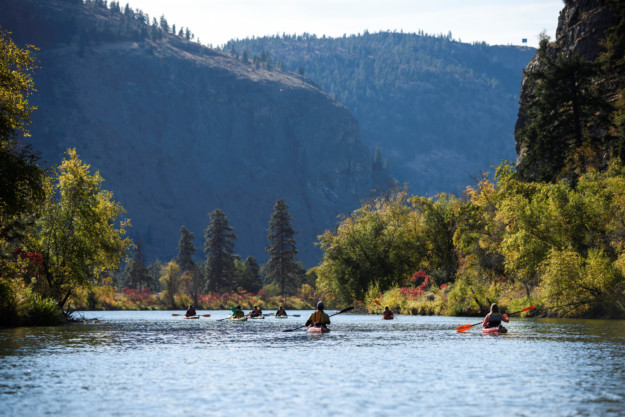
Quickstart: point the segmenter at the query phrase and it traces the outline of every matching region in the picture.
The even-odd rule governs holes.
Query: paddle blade
[[[374,299],[375,304],[381,307],[382,307],[380,302],[376,299],[375,301]]]
[[[462,325],[457,327],[457,331],[459,332],[463,332],[472,328],[474,326],[470,324],[465,324],[467,325]]]
[[[180,314],[172,314],[172,316],[180,316]]]
[[[212,315],[210,314],[203,314],[202,317],[209,317]]]
[[[535,306],[529,306],[525,308],[520,311],[521,312],[530,311],[536,308]]]

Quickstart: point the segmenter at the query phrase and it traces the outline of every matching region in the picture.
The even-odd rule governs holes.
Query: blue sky
[[[308,33],[333,37],[361,33],[365,30],[372,32],[383,30],[414,32],[421,30],[429,34],[452,33],[454,39],[466,42],[484,41],[492,45],[503,44],[520,45],[523,38],[527,38],[529,46],[537,46],[539,33],[544,30],[554,39],[559,12],[563,7],[563,0],[126,0],[133,9],[140,9],[153,17],[166,16],[168,23],[189,28],[203,44],[221,46],[230,39],[279,34],[295,34]],[[122,7],[127,2],[121,1]]]

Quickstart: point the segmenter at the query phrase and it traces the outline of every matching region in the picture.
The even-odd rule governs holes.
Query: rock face
[[[547,45],[547,55],[554,59],[558,53],[564,53],[567,57],[576,54],[588,61],[596,61],[604,50],[602,44],[608,30],[617,23],[617,19],[613,11],[605,0],[564,0],[565,5],[559,16],[555,40]],[[522,83],[519,112],[515,130],[516,134],[527,125],[527,119],[524,110],[534,97],[534,90],[524,75]],[[525,155],[526,151],[520,143],[517,136],[517,167],[520,166]],[[540,66],[537,53],[527,65],[526,70],[530,72]],[[616,88],[607,88],[608,94],[616,93]],[[611,95],[607,101],[613,101],[615,96]],[[611,80],[605,80],[607,85],[611,84]]]
[[[111,11],[58,0],[3,1],[0,11],[0,26],[13,32],[15,40],[39,45],[40,67],[35,80],[39,92],[32,101],[38,106],[31,129],[33,144],[49,162],[58,162],[66,148],[76,147],[81,158],[104,176],[104,187],[114,192],[116,198],[126,209],[133,223],[132,236],[143,240],[148,258],[173,259],[182,224],[194,233],[198,259],[203,258],[203,232],[209,221],[207,214],[217,208],[223,208],[238,237],[235,252],[265,262],[266,230],[275,201],[283,197],[290,207],[300,258],[309,267],[318,260],[315,237],[335,224],[337,215],[355,209],[373,188],[389,185],[392,179],[371,172],[371,155],[359,140],[357,122],[347,110],[300,76],[276,71],[266,71],[245,65],[220,52],[204,48],[168,33],[160,40],[149,39],[81,42],[82,36],[116,20]],[[59,23],[71,19],[74,31]]]

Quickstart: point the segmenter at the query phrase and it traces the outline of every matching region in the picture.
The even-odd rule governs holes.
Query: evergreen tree
[[[205,270],[207,282],[207,290],[220,293],[232,289],[232,279],[234,275],[234,245],[237,238],[233,231],[233,228],[229,226],[229,222],[223,210],[217,209],[210,213],[210,224],[205,231],[205,247],[206,263]]]
[[[372,166],[372,170],[375,171],[381,171],[383,168],[383,160],[381,150],[379,146],[375,148]]]
[[[263,287],[260,271],[260,267],[254,257],[247,257],[243,263],[238,259],[237,266],[236,286],[240,287],[249,292],[256,293]]]
[[[162,265],[161,261],[159,259],[155,259],[150,263],[148,267],[147,267],[151,282],[151,287],[157,292],[161,291],[161,285],[159,281],[161,273]]]
[[[193,245],[194,234],[190,232],[183,226],[180,228],[181,235],[178,247],[178,253],[176,261],[180,267],[183,274],[186,274],[187,292],[189,296],[193,299],[195,304],[198,304],[198,296],[203,286],[203,277],[200,268],[198,268],[193,260],[193,255],[197,249]]]
[[[178,254],[176,260],[181,269],[182,272],[189,271],[193,270],[195,264],[193,260],[193,256],[197,249],[193,246],[194,234],[188,231],[185,226],[182,226],[180,230],[181,235],[178,246]]]
[[[584,60],[576,54],[569,56],[559,52],[556,57],[551,56],[548,46],[548,39],[542,39],[538,53],[539,65],[530,71],[526,71],[527,82],[534,86],[533,92],[535,97],[526,107],[521,109],[522,116],[526,118],[526,123],[517,136],[523,157],[518,168],[521,177],[528,180],[551,181],[563,178],[575,179],[589,166],[593,165],[593,160],[602,150],[601,138],[608,128],[611,109],[600,90],[597,80],[600,68],[598,64]]]
[[[269,254],[269,258],[266,268],[270,281],[279,285],[283,299],[286,292],[296,290],[297,284],[296,277],[298,269],[295,257],[297,253],[296,244],[294,237],[295,233],[291,226],[291,217],[288,211],[288,206],[282,198],[275,203],[273,212],[269,224],[267,237],[270,243],[266,249]]]
[[[130,284],[134,286],[141,293],[143,284],[149,286],[151,279],[147,268],[145,263],[145,259],[142,240],[138,238],[137,242],[136,247],[133,258],[130,264],[129,276]]]

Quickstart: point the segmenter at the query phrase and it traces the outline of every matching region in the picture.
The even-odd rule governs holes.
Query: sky
[[[134,10],[139,9],[158,19],[163,14],[170,25],[175,24],[177,28],[188,27],[203,44],[216,47],[224,45],[229,40],[280,34],[300,34],[305,33],[335,37],[363,33],[366,29],[371,33],[388,30],[415,33],[421,30],[432,35],[452,33],[454,39],[470,43],[483,41],[491,45],[522,45],[522,39],[526,37],[528,46],[538,46],[538,34],[544,31],[554,40],[559,12],[563,7],[563,0],[124,0],[120,0],[123,8],[127,2]]]

